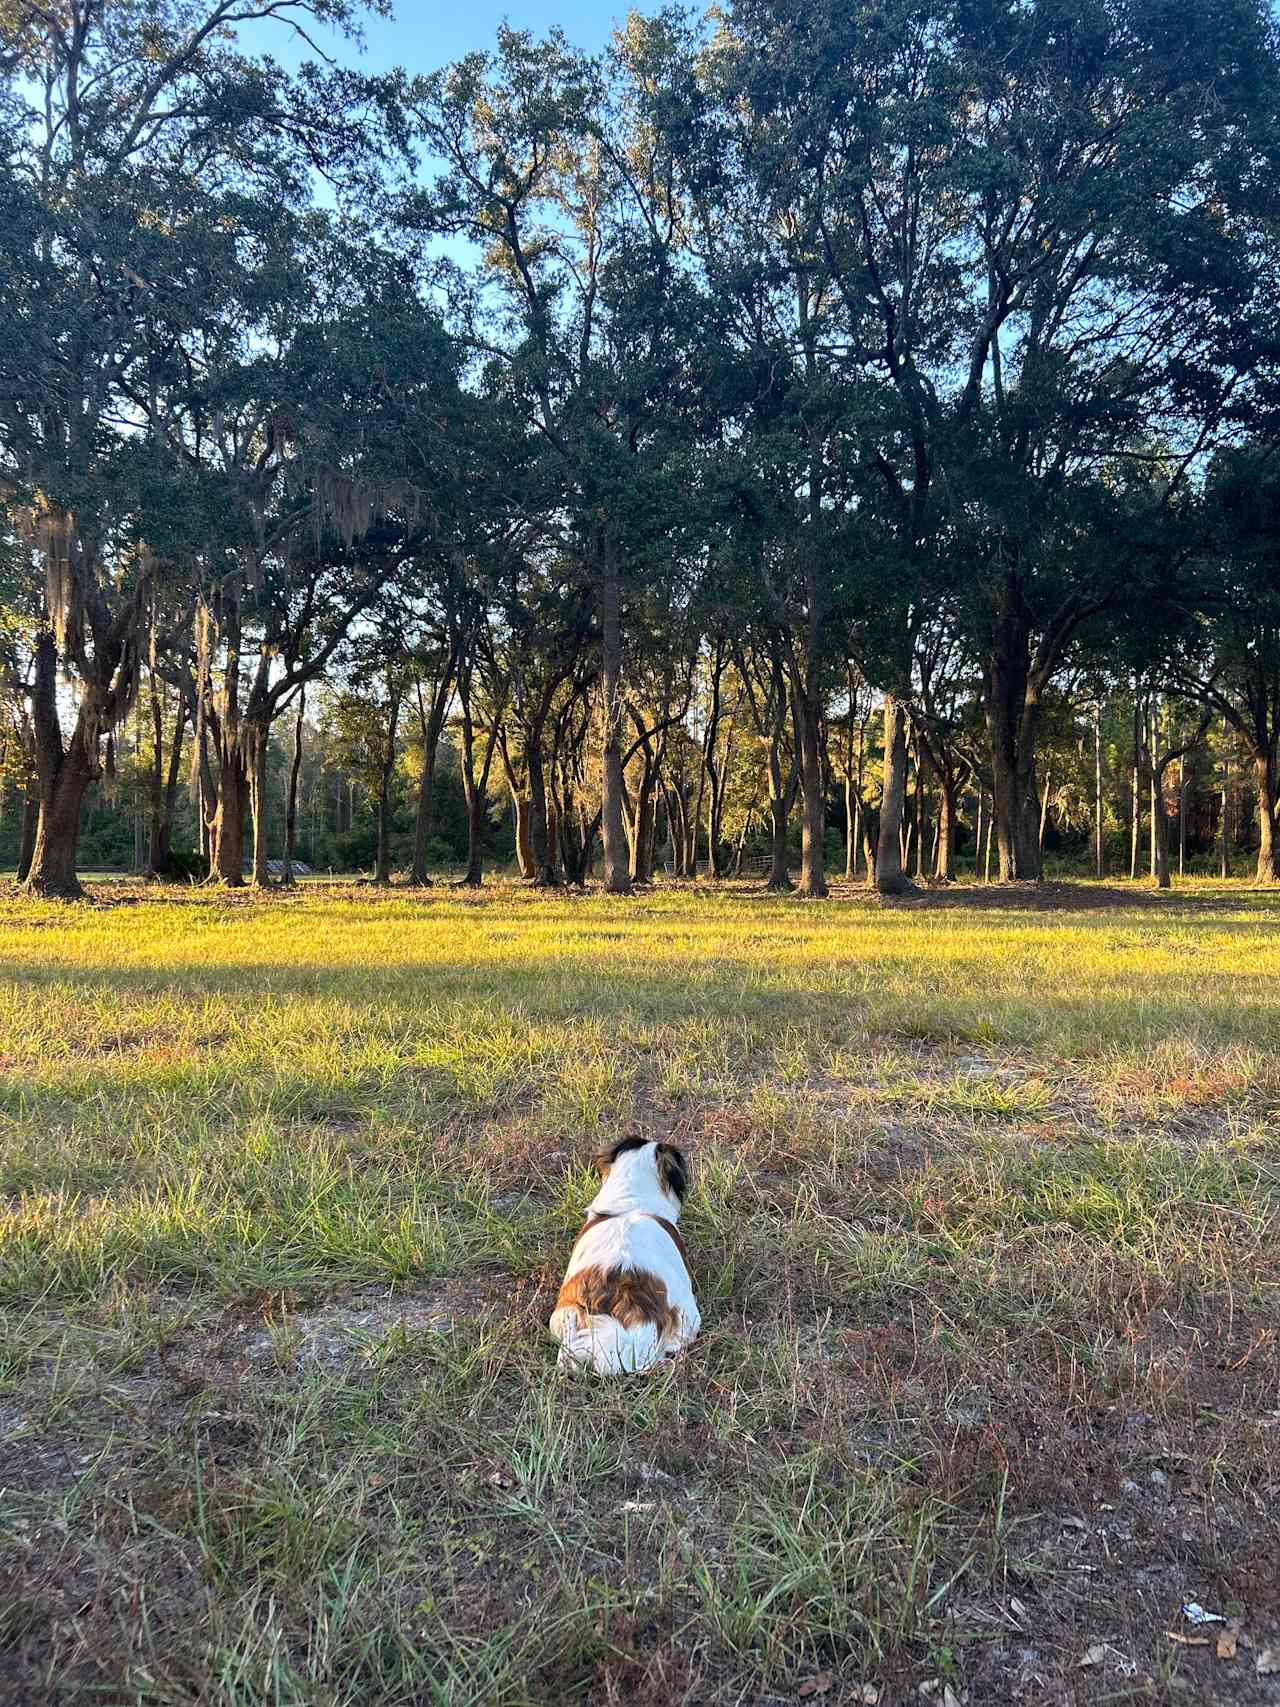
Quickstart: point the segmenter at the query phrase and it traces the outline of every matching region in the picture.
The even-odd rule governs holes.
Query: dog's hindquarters
[[[552,1335],[562,1343],[557,1363],[563,1368],[590,1368],[602,1375],[642,1373],[656,1366],[668,1352],[671,1336],[662,1334],[657,1324],[645,1321],[627,1327],[611,1315],[587,1314],[573,1307],[554,1311],[550,1325]]]
[[[700,1320],[680,1241],[669,1224],[647,1211],[629,1211],[592,1222],[578,1240],[549,1325],[552,1336],[561,1342],[560,1365],[594,1369],[599,1374],[643,1373],[682,1349],[697,1334]]]

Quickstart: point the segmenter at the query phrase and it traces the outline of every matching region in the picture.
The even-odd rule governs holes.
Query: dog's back
[[[701,1323],[676,1221],[688,1174],[683,1157],[670,1146],[625,1139],[603,1162],[607,1180],[592,1204],[588,1223],[578,1238],[550,1322],[550,1332],[561,1344],[560,1365],[592,1368],[599,1374],[640,1373],[676,1353],[695,1336]]]
[[[696,1334],[700,1320],[687,1269],[672,1225],[646,1211],[634,1210],[593,1221],[578,1240],[551,1319],[551,1333],[562,1342],[560,1363],[589,1366],[603,1374],[642,1372],[679,1350]]]

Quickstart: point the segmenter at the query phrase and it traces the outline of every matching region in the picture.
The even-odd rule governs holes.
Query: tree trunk
[[[529,781],[529,851],[534,885],[538,887],[555,887],[559,881],[556,866],[554,841],[549,830],[546,781],[542,750],[542,730],[540,726],[528,731],[527,748],[527,765]]]
[[[252,885],[258,888],[270,887],[271,881],[267,866],[268,855],[267,832],[267,767],[269,748],[269,726],[252,723],[244,727],[249,760],[248,767],[251,832]]]
[[[861,841],[863,862],[865,869],[864,886],[875,887],[878,852],[879,826],[879,812],[868,807],[863,812],[861,824]]]
[[[1141,806],[1141,773],[1140,769],[1142,708],[1139,702],[1135,700],[1133,716],[1132,816],[1131,814],[1130,880],[1136,879],[1140,830]]]
[[[857,706],[857,694],[852,665],[846,665],[849,702],[844,771],[845,843],[845,880],[850,883],[855,879],[857,867],[857,837],[858,833],[853,760],[853,723]],[[858,793],[860,797],[861,773],[861,762],[859,766]],[[859,746],[861,759],[861,729]]]
[[[1016,776],[1013,747],[1003,715],[999,712],[991,719],[992,807],[989,835],[993,829],[999,852],[999,875],[1002,881],[1014,881],[1020,874],[1018,867],[1018,813]]]
[[[700,762],[698,788],[692,813],[687,815],[686,827],[687,841],[687,864],[689,877],[697,878],[698,839],[701,827],[707,784],[707,766]]]
[[[433,694],[430,712],[424,716],[420,690],[418,699],[423,745],[423,752],[418,789],[411,882],[420,887],[431,883],[427,870],[427,849],[432,823],[434,784],[440,738],[452,693],[452,678],[457,652],[452,652]]]
[[[98,773],[98,730],[100,725],[91,688],[85,688],[71,740],[64,752],[57,703],[57,653],[53,635],[46,631],[37,636],[32,714],[35,730],[39,809],[36,831],[24,887],[32,894],[74,899],[84,894],[76,873],[76,854],[83,801],[89,786]]]
[[[1224,757],[1224,762],[1220,812],[1220,876],[1225,879],[1229,874],[1229,801],[1230,779],[1230,756],[1229,751]],[[1231,733],[1227,730],[1228,739]]]
[[[199,835],[199,851],[204,862],[207,876],[212,874],[214,850],[213,827],[217,809],[216,786],[214,782],[209,752],[209,734],[207,722],[198,709],[193,712],[198,725],[196,761],[196,805]]]
[[[957,815],[956,783],[950,775],[939,776],[939,806],[937,830],[937,848],[935,864],[935,877],[948,882],[953,881]]]
[[[1152,769],[1151,826],[1152,849],[1157,887],[1163,889],[1171,887],[1168,856],[1169,828],[1164,802],[1163,771],[1154,765]]]
[[[1178,812],[1178,870],[1180,878],[1185,875],[1186,838],[1186,758],[1183,754],[1179,759]]]
[[[688,879],[691,875],[689,852],[690,837],[688,804],[683,787],[672,785],[672,799],[676,808],[674,818],[671,817],[671,799],[668,805],[669,820],[672,825],[672,833],[675,838],[676,875],[682,879]]]
[[[483,841],[485,810],[485,799],[482,791],[473,788],[468,801],[468,862],[463,881],[465,886],[478,888],[482,886]]]
[[[825,898],[829,893],[825,873],[825,794],[820,731],[820,710],[814,683],[793,682],[793,715],[799,764],[802,813],[802,850],[800,878],[796,888],[797,895],[807,898]]]
[[[974,873],[975,881],[979,875],[984,829],[985,803],[985,791],[979,786],[977,800]]]
[[[624,894],[630,891],[629,859],[624,820],[625,783],[621,755],[622,669],[621,588],[613,542],[605,541],[602,546],[601,605],[602,781],[601,825],[604,855],[603,887],[607,893]]]
[[[77,898],[84,894],[76,873],[76,852],[84,797],[95,774],[95,768],[87,755],[78,731],[51,787],[42,791],[35,839],[25,885],[29,892],[51,897]]]
[[[1095,705],[1094,717],[1095,779],[1094,826],[1095,852],[1095,875],[1099,881],[1105,877],[1105,861],[1103,837],[1103,787],[1101,721],[1101,702]]]
[[[1257,884],[1273,885],[1280,882],[1280,790],[1277,785],[1275,753],[1263,751],[1254,753],[1254,765],[1258,799],[1257,804],[1260,838],[1256,875]]]
[[[483,840],[487,805],[487,794],[493,759],[500,733],[500,719],[496,706],[492,714],[481,767],[478,775],[475,766],[475,730],[472,713],[472,664],[468,661],[459,667],[459,696],[462,712],[462,773],[468,820],[468,862],[462,885],[477,888],[482,885]]]
[[[546,803],[548,855],[552,871],[558,880],[561,868],[559,826],[559,810],[554,787],[550,785],[547,790]]]
[[[646,755],[633,811],[633,829],[631,840],[630,876],[633,882],[647,884],[652,881],[654,836],[656,813],[654,766]]]
[[[1042,851],[1043,807],[1036,781],[1037,749],[1036,734],[1039,717],[1038,701],[1028,699],[1020,718],[1015,775],[1020,805],[1015,828],[1017,839],[1019,869],[1025,880],[1039,882],[1043,876]]]
[[[24,795],[16,875],[17,883],[24,883],[28,877],[34,851],[39,814],[39,802],[37,793],[32,789]]]
[[[715,770],[714,759],[709,767],[709,787],[707,793],[707,876],[710,881],[719,881],[724,874],[721,861],[719,800],[720,792],[720,780]]]
[[[231,887],[239,887],[244,885],[244,836],[247,807],[248,784],[242,755],[237,751],[226,756],[219,764],[217,807],[211,828],[211,876]]]
[[[400,693],[396,687],[389,687],[387,726],[379,770],[379,783],[377,809],[377,844],[373,884],[380,887],[389,887],[391,882],[390,829],[390,796],[391,782],[394,771],[400,700]]]
[[[770,823],[770,872],[767,884],[768,890],[776,892],[789,892],[793,887],[789,874],[788,841],[789,803],[786,792],[773,793],[772,786],[769,803]]]
[[[875,876],[878,893],[888,895],[911,893],[912,887],[904,869],[902,834],[907,772],[907,720],[904,707],[897,697],[886,693],[884,701],[884,775]]]
[[[600,830],[601,820],[601,813],[598,809],[593,817],[588,820],[585,806],[579,802],[579,810],[581,829],[581,851],[577,879],[578,886],[582,888],[594,872],[595,856],[595,842]]]
[[[1161,835],[1157,833],[1164,827],[1156,822],[1163,815],[1163,802],[1156,799],[1161,789],[1161,780],[1156,761],[1159,743],[1159,708],[1157,696],[1153,696],[1148,706],[1148,734],[1150,805],[1149,815],[1150,819],[1150,877],[1158,881],[1159,875]]]
[[[508,781],[513,814],[515,848],[518,867],[521,878],[527,881],[533,877],[535,872],[530,833],[530,799],[517,786],[514,781]]]
[[[303,756],[303,739],[305,704],[305,691],[300,689],[295,728],[294,747],[290,771],[286,804],[281,885],[290,888],[295,882],[292,869],[296,842],[297,801],[300,774]]]
[[[647,882],[652,882],[657,868],[658,852],[658,801],[656,788],[651,796],[647,820],[644,853],[644,869]]]
[[[149,692],[153,746],[148,781],[148,845],[146,859],[146,876],[154,880],[163,874],[163,855],[160,848],[164,793],[163,708],[157,679],[153,669],[149,676]]]
[[[1039,717],[1039,678],[1033,676],[1029,657],[1029,634],[1025,618],[1018,614],[1019,596],[1012,584],[1005,589],[1003,604],[995,625],[984,683],[985,709],[991,755],[993,789],[992,816],[999,852],[1001,881],[1038,881],[1042,874],[1039,840],[1039,799],[1036,787],[1036,746]]]
[[[147,875],[152,879],[170,874],[170,846],[187,712],[185,700],[179,697],[166,774],[161,784],[161,751],[162,725],[160,704],[153,688],[152,702],[155,751],[152,773],[151,816],[147,868]]]
[[[919,738],[914,742],[914,807],[913,818],[915,833],[915,875],[918,880],[925,877],[926,863],[925,829],[926,821],[926,801],[923,764]]]

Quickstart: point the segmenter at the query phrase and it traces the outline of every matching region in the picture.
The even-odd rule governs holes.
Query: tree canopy
[[[1101,707],[1133,707],[1132,768],[1114,752],[1110,816],[1138,821],[1143,777],[1167,879],[1168,778],[1235,755],[1236,836],[1252,822],[1258,880],[1280,881],[1275,514],[1280,304],[1280,42],[1260,2],[999,0],[743,0],[709,13],[632,14],[601,55],[510,29],[456,64],[371,77],[324,57],[324,44],[359,31],[349,0],[76,0],[55,11],[17,1],[0,12],[0,696],[1,785],[16,808],[18,874],[35,892],[76,894],[79,827],[131,744],[152,818],[152,866],[172,866],[181,756],[191,768],[193,861],[225,883],[267,882],[273,825],[295,825],[307,701],[332,765],[377,813],[375,877],[391,880],[397,799],[416,797],[410,875],[425,882],[442,743],[474,883],[495,812],[509,809],[514,856],[531,882],[585,881],[600,845],[604,888],[761,860],[771,884],[822,897],[841,820],[846,868],[895,893],[924,875],[952,876],[961,843],[1004,880],[1038,880],[1055,836],[1103,838]],[[314,54],[296,74],[246,47],[245,27],[271,18]],[[270,772],[286,712],[296,724],[284,793]],[[1218,806],[1193,832],[1210,848],[1227,823]]]

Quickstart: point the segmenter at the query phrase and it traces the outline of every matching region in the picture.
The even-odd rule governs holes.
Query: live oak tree
[[[351,243],[315,215],[288,236],[275,235],[261,318],[196,348],[189,341],[177,354],[162,425],[173,455],[219,503],[220,523],[196,563],[194,640],[186,675],[200,739],[206,732],[215,756],[211,863],[217,877],[240,884],[246,815],[253,814],[253,881],[266,881],[265,784],[268,745],[275,718],[320,674],[391,582],[411,584],[428,551],[446,539],[468,478],[467,402],[459,385],[459,352],[419,293],[405,263],[369,241]]]
[[[300,30],[317,19],[343,27],[356,15],[346,0],[157,0],[143,9],[119,0],[71,0],[58,8],[19,4],[0,12],[0,46],[8,79],[2,141],[7,155],[0,213],[0,497],[33,548],[44,584],[46,625],[37,640],[33,706],[40,819],[27,886],[45,894],[77,894],[75,852],[82,801],[99,768],[102,743],[128,713],[137,689],[143,641],[158,587],[174,572],[148,541],[147,494],[122,483],[119,464],[130,434],[144,429],[155,355],[219,312],[236,289],[256,209],[300,200],[311,167],[336,167],[368,128],[367,85],[347,74],[289,77],[271,60],[254,60],[237,49],[233,26],[269,17]],[[74,705],[58,690],[63,671],[74,685]]]
[[[1246,751],[1256,792],[1259,841],[1255,881],[1269,886],[1280,882],[1280,472],[1273,447],[1252,445],[1219,455],[1210,471],[1205,502],[1209,549],[1193,563],[1182,587],[1199,607],[1165,664],[1164,676],[1173,688],[1202,704],[1206,713],[1195,739],[1204,734],[1209,715],[1220,716],[1239,737]]]
[[[493,601],[501,623],[498,647],[500,666],[510,684],[509,711],[498,743],[512,794],[517,847],[523,874],[537,887],[553,887],[559,883],[557,828],[548,777],[556,711],[584,668],[591,635],[589,594],[575,573],[565,573],[564,557],[551,541],[551,548],[511,550],[493,582]]]
[[[1242,328],[1255,304],[1257,271],[1249,265],[1275,156],[1275,50],[1264,9],[1229,1],[1173,12],[1157,0],[1064,11],[1054,3],[839,6],[826,0],[740,0],[725,15],[719,83],[741,93],[761,197],[794,221],[795,276],[822,280],[839,301],[824,342],[830,380],[856,389],[849,437],[884,525],[893,531],[897,577],[922,580],[931,547],[950,529],[962,547],[955,567],[984,613],[981,633],[1002,876],[1040,875],[1034,770],[1037,704],[1076,626],[1105,605],[1123,567],[1096,557],[1093,572],[1055,594],[1036,575],[1067,481],[1156,425],[1189,462],[1215,431],[1238,379]],[[909,692],[909,646],[902,635],[886,685],[889,720],[882,856],[890,859],[904,757],[894,705]]]
[[[504,28],[493,55],[473,55],[418,85],[413,101],[423,142],[444,168],[421,213],[429,228],[470,238],[483,250],[485,288],[472,322],[472,341],[502,365],[508,403],[529,422],[555,471],[569,538],[592,588],[598,630],[604,887],[618,893],[629,888],[623,765],[626,656],[625,610],[634,557],[646,544],[636,488],[660,479],[673,445],[682,442],[681,405],[688,390],[689,345],[696,321],[690,280],[677,265],[679,219],[665,134],[653,115],[671,22],[633,19],[602,63],[576,54],[557,32],[542,42]]]

